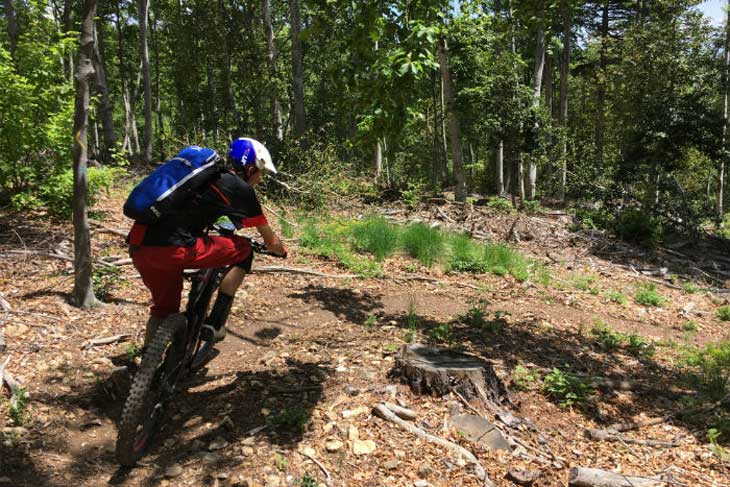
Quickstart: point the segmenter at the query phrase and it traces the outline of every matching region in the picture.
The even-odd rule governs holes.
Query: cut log
[[[568,484],[573,487],[660,487],[664,482],[660,479],[645,477],[627,476],[622,474],[598,469],[579,467],[575,467],[570,470]]]
[[[512,404],[506,387],[496,374],[491,365],[476,357],[441,348],[433,347],[417,343],[402,346],[396,358],[396,363],[391,375],[404,381],[417,393],[443,396],[455,390],[467,399],[480,399],[486,403],[494,405]]]

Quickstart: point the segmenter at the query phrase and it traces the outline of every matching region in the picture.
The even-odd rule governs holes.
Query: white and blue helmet
[[[233,141],[230,145],[228,151],[228,157],[238,169],[245,169],[253,165],[260,170],[265,170],[270,172],[276,174],[277,172],[269,152],[263,144],[254,139],[241,137]]]

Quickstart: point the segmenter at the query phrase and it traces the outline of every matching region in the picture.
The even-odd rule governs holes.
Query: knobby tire
[[[185,335],[186,320],[184,315],[174,315],[162,322],[143,356],[140,367],[132,383],[123,411],[120,422],[116,447],[116,456],[119,463],[125,466],[133,466],[145,454],[159,421],[148,424],[148,420],[154,409],[160,401],[162,393],[159,382],[160,376],[160,367],[177,362],[181,359],[176,352],[178,343],[173,343],[176,339],[183,340]],[[141,430],[143,436],[140,440],[138,436]],[[171,358],[171,353],[177,356]]]

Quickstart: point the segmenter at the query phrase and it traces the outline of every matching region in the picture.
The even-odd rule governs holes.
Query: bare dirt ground
[[[220,356],[178,394],[157,441],[138,468],[120,469],[113,458],[116,426],[124,399],[110,376],[116,367],[127,364],[128,341],[89,347],[90,339],[128,333],[139,341],[148,308],[148,295],[132,266],[122,267],[124,279],[113,291],[109,304],[89,310],[78,310],[66,302],[74,281],[69,261],[41,254],[71,254],[72,228],[29,215],[2,214],[0,234],[0,291],[13,310],[0,312],[11,372],[30,392],[26,417],[20,426],[9,420],[7,400],[0,404],[0,486],[138,486],[219,485],[271,487],[305,485],[306,474],[325,486],[324,468],[336,486],[480,486],[471,469],[439,447],[426,442],[371,414],[373,404],[398,400],[418,413],[418,427],[472,450],[497,485],[515,485],[504,476],[516,467],[541,471],[537,486],[563,486],[572,465],[599,468],[640,476],[671,474],[673,485],[730,486],[730,469],[710,452],[705,438],[709,415],[684,417],[626,433],[626,438],[662,440],[678,446],[660,447],[623,442],[597,442],[585,438],[584,431],[631,419],[653,418],[683,409],[683,398],[694,394],[681,386],[681,344],[700,345],[727,337],[727,325],[715,317],[716,308],[725,302],[724,293],[691,293],[657,284],[669,303],[655,309],[638,305],[632,299],[636,285],[652,279],[672,285],[664,272],[651,276],[647,270],[665,266],[661,252],[649,255],[591,232],[580,235],[568,233],[569,217],[561,215],[524,216],[512,232],[516,216],[495,214],[485,220],[453,211],[447,220],[432,209],[420,212],[390,211],[392,220],[437,219],[447,228],[467,229],[488,239],[510,240],[528,254],[543,261],[554,278],[549,286],[490,275],[446,275],[437,270],[419,269],[416,274],[440,280],[439,284],[402,279],[414,274],[411,261],[398,256],[385,262],[386,279],[335,279],[284,273],[253,274],[239,291]],[[414,308],[418,321],[417,339],[426,340],[429,330],[447,321],[465,350],[491,363],[509,386],[515,365],[542,375],[554,367],[568,368],[598,383],[586,405],[566,409],[548,399],[536,384],[511,388],[519,405],[512,414],[532,421],[536,429],[519,433],[531,452],[550,461],[529,460],[475,445],[444,425],[455,397],[419,396],[389,376],[396,349],[404,343],[408,307]],[[588,332],[597,319],[624,333],[634,333],[657,343],[655,356],[636,358],[622,350],[606,352]],[[94,255],[126,257],[122,238],[97,226],[93,237]],[[335,264],[301,254],[292,242],[288,265],[333,274],[343,273]],[[496,326],[477,330],[457,322],[457,316],[480,304]],[[128,223],[118,211],[119,200],[111,197],[104,202],[106,228],[127,229]],[[303,410],[309,419],[301,430],[282,430],[272,418]],[[374,451],[355,454],[353,442],[373,440]],[[624,292],[629,302],[623,306],[608,299],[608,291]],[[586,291],[576,287],[575,281],[585,275],[595,276]],[[722,274],[716,274],[701,286],[723,288]],[[689,334],[681,326],[692,319],[698,332]],[[262,257],[256,264],[282,264]]]

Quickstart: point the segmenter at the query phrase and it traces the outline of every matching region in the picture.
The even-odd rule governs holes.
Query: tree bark
[[[65,34],[72,30],[73,22],[73,0],[64,0],[62,16],[62,29]],[[68,49],[68,56],[64,58],[64,72],[68,80],[71,81],[74,75],[73,49]]]
[[[570,53],[571,49],[570,40],[572,19],[570,13],[570,0],[562,0],[561,5],[563,19],[562,46],[562,51],[560,69],[560,85],[559,104],[558,123],[561,129],[561,151],[560,170],[559,197],[561,201],[565,201],[567,181],[567,135],[568,113],[568,81],[570,66]]]
[[[274,126],[274,132],[276,137],[279,141],[283,140],[283,130],[280,104],[277,91],[277,54],[270,10],[270,0],[263,0],[263,13],[268,55],[271,97],[271,104],[272,118]]]
[[[722,81],[723,97],[723,116],[722,143],[718,174],[717,207],[717,213],[716,218],[718,227],[722,223],[724,214],[724,194],[725,164],[727,156],[727,143],[729,99],[730,59],[730,0],[728,0],[728,13],[726,19],[724,47],[724,61]]]
[[[159,49],[157,29],[158,29],[158,18],[157,14],[153,12],[152,18],[151,29],[155,70],[155,110],[157,118],[157,125],[158,139],[161,138],[164,131],[164,124],[161,106],[160,77],[160,72]]]
[[[497,192],[499,196],[503,196],[505,194],[504,173],[504,140],[500,138],[496,151],[496,162],[495,167],[497,188]]]
[[[18,30],[18,25],[13,0],[4,0],[4,8],[7,20],[7,28],[10,46],[10,51],[11,57],[14,57],[17,46]]]
[[[605,84],[607,60],[606,53],[608,41],[609,29],[609,0],[604,0],[602,12],[601,30],[600,67],[597,82],[597,99],[595,137],[595,158],[597,166],[600,169],[603,165],[603,157],[605,126]]]
[[[540,16],[540,26],[538,27],[535,52],[535,60],[533,84],[533,106],[536,110],[539,109],[541,101],[541,92],[545,60],[545,42],[544,29],[542,25],[544,15],[541,11]],[[527,196],[531,200],[535,198],[536,194],[537,162],[536,158],[531,156],[529,164],[529,188]],[[536,133],[539,129],[539,122],[535,121],[535,125]]]
[[[445,39],[441,36],[438,41],[440,69],[446,104],[447,108],[447,112],[450,143],[452,147],[453,165],[453,172],[456,185],[455,192],[455,199],[462,202],[466,200],[467,192],[464,170],[464,165],[461,141],[461,132],[460,121],[456,110],[451,77],[448,65],[447,45]]]
[[[306,130],[306,124],[304,102],[303,58],[303,50],[300,35],[301,24],[300,15],[300,5],[299,0],[289,0],[290,8],[290,17],[292,46],[291,50],[292,54],[292,77],[293,99],[293,116],[294,134],[295,138],[299,138],[303,136]]]
[[[152,108],[152,94],[147,35],[147,31],[149,12],[149,4],[150,0],[138,0],[138,8],[139,14],[138,18],[139,26],[139,42],[140,56],[142,67],[142,72],[144,87],[144,116],[145,122],[143,159],[147,164],[152,162],[153,127]]]
[[[375,173],[376,173],[375,177],[377,181],[381,181],[380,180],[382,176],[383,167],[382,146],[379,139],[375,145],[374,155],[375,169]]]
[[[102,159],[108,163],[110,151],[115,147],[116,139],[113,117],[104,65],[104,59],[102,53],[101,45],[103,41],[103,29],[98,29],[95,25],[94,32],[95,36],[94,43],[94,69],[96,73],[96,90],[100,97],[99,114],[101,119],[103,131],[104,148]]]
[[[73,130],[73,164],[74,186],[73,211],[74,239],[74,266],[75,276],[73,296],[74,304],[81,307],[89,307],[97,304],[93,289],[92,278],[92,266],[89,225],[87,211],[88,188],[87,183],[87,129],[90,93],[89,84],[94,78],[94,20],[96,9],[96,0],[85,0],[83,8],[80,43],[76,76],[76,93]]]

